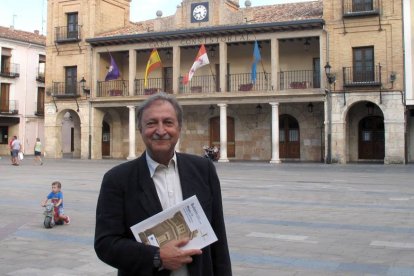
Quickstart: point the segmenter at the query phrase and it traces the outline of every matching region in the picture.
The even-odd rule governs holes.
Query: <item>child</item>
[[[36,138],[36,142],[34,148],[35,161],[34,159],[35,164],[37,162],[41,163],[40,164],[40,165],[44,165],[43,164],[41,157],[41,151],[42,145],[40,141],[40,138]]]
[[[52,183],[52,191],[42,203],[43,204],[40,205],[44,207],[49,199],[51,200],[55,207],[58,207],[58,212],[59,218],[67,224],[70,224],[70,217],[65,215],[64,216],[63,199],[63,194],[61,191],[61,183],[58,181],[56,181]]]

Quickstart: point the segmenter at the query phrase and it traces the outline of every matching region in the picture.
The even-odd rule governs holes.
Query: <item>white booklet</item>
[[[199,202],[195,195],[145,220],[130,227],[137,241],[150,245],[159,247],[172,240],[178,240],[187,237],[191,240],[182,249],[201,249],[218,240]]]

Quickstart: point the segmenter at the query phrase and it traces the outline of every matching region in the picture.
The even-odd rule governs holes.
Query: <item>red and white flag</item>
[[[202,44],[197,55],[195,60],[189,72],[185,77],[184,75],[183,84],[186,85],[191,80],[196,70],[200,68],[205,65],[209,64],[209,60],[207,54],[204,44]]]

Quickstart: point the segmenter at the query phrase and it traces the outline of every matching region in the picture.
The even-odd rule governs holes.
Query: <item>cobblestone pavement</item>
[[[306,275],[414,275],[414,195],[413,164],[389,166],[368,164],[348,165],[301,164],[295,163],[275,165],[257,162],[234,162],[230,163],[216,163],[222,186],[224,208],[234,276]],[[124,160],[78,160],[72,159],[56,160],[46,159],[43,166],[35,166],[31,157],[26,158],[19,167],[11,166],[8,157],[3,157],[0,162],[0,275],[116,275],[115,270],[99,261],[93,249],[93,238],[96,201],[103,173]],[[65,210],[72,219],[71,225],[57,226],[49,230],[43,228],[43,210],[39,204],[50,191],[51,183],[54,179],[61,181],[63,186]]]

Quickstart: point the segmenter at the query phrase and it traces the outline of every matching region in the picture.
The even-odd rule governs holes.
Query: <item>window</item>
[[[7,48],[1,48],[1,73],[4,74],[9,74],[10,72],[11,54],[11,49]]]
[[[362,47],[358,48],[353,48],[353,82],[372,82],[375,80],[374,55],[374,47]]]
[[[41,82],[44,82],[45,80],[45,68],[46,56],[44,55],[39,55],[39,59],[38,70],[37,78],[36,79]]]
[[[372,11],[373,9],[373,0],[352,0],[352,11],[355,12]]]
[[[44,106],[45,88],[43,87],[38,87],[37,96],[37,108],[36,115],[44,115]]]
[[[76,95],[77,93],[77,67],[75,66],[71,66],[69,67],[65,67],[65,94],[68,95]]]
[[[78,13],[76,12],[74,13],[68,13],[67,16],[67,38],[78,39]]]
[[[8,126],[0,126],[0,136],[1,134],[0,140],[0,144],[8,144]]]

